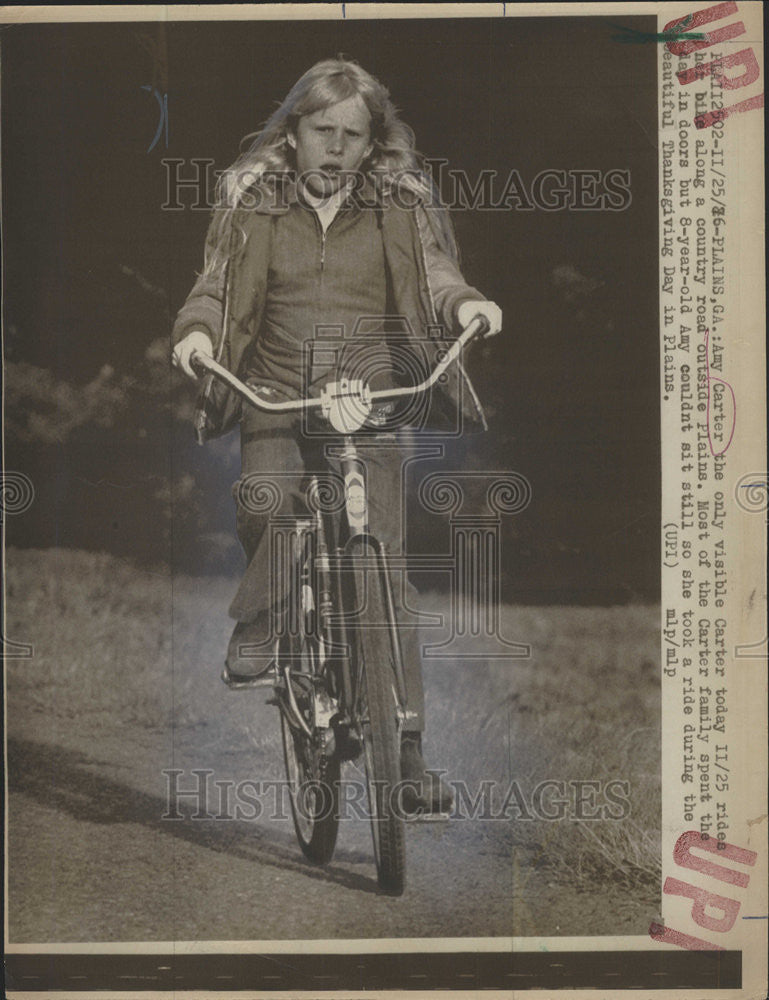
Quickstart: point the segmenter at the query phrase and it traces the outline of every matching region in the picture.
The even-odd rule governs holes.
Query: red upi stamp
[[[700,872],[735,888],[747,888],[751,875],[737,869],[692,853],[693,847],[705,852],[717,853],[720,861],[728,861],[749,867],[755,866],[757,852],[735,846],[697,831],[687,831],[678,838],[673,851],[674,862],[680,867]],[[692,918],[695,924],[711,932],[725,933],[733,927],[742,904],[738,899],[698,887],[673,877],[667,877],[663,886],[663,894],[687,897],[692,900]],[[724,950],[723,946],[652,921],[649,930],[650,938],[690,950]]]
[[[673,56],[687,56],[694,52],[729,41],[745,33],[746,29],[742,21],[734,20],[713,30],[699,34],[698,30],[701,26],[726,19],[738,13],[738,3],[727,1],[675,19],[667,24],[662,32],[664,36],[677,33],[697,33],[696,37],[672,39],[665,44]],[[679,71],[677,75],[680,85],[686,86],[712,75],[725,91],[733,91],[748,87],[755,83],[760,77],[759,65],[752,47],[747,47],[728,56],[697,64],[693,67]],[[764,91],[729,106],[724,106],[721,100],[713,109],[695,116],[694,124],[697,129],[709,128],[736,114],[762,108],[764,104]],[[726,69],[733,71],[727,76]],[[741,68],[743,73],[735,72]]]

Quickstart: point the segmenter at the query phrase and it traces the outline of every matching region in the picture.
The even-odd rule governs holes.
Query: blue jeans
[[[268,644],[274,632],[276,614],[281,614],[289,583],[286,573],[275,572],[277,546],[274,539],[298,516],[310,514],[305,491],[310,474],[332,476],[331,484],[340,482],[340,460],[326,451],[329,446],[341,445],[340,435],[320,432],[320,425],[308,433],[299,414],[268,413],[248,407],[241,422],[241,479],[234,485],[237,533],[249,564],[230,608],[230,615],[238,621],[250,623],[249,642]],[[366,469],[369,526],[391,556],[404,551],[402,478],[401,471],[413,448],[413,433],[404,428],[390,433],[371,433],[356,437],[356,450]],[[400,631],[408,709],[417,717],[407,728],[421,731],[424,726],[424,699],[417,627],[401,625]],[[399,595],[400,574],[395,573],[392,580],[397,615],[404,598],[413,606],[414,589],[402,574],[406,595]]]

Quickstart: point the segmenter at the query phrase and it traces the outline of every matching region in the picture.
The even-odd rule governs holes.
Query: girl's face
[[[338,190],[344,180],[344,172],[358,170],[373,148],[370,139],[370,115],[361,97],[357,94],[327,108],[301,117],[295,132],[289,132],[288,141],[296,153],[296,166],[299,175],[306,174],[305,182],[313,193],[322,197],[327,197]]]

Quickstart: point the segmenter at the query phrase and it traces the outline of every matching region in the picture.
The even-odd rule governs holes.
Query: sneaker
[[[408,814],[431,813],[448,813],[452,807],[454,799],[453,791],[438,775],[429,771],[422,756],[421,733],[404,732],[401,738],[401,779],[405,783],[401,800],[404,811]]]
[[[249,623],[237,622],[229,642],[225,665],[225,675],[229,682],[240,683],[253,680],[266,674],[274,663],[273,654],[265,652],[267,648],[264,644],[264,628],[261,621]],[[258,652],[256,646],[262,647]]]

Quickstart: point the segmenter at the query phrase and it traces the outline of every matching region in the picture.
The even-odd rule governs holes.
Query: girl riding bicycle
[[[439,326],[453,336],[479,314],[487,320],[490,336],[501,330],[501,310],[465,282],[457,265],[457,251],[449,215],[438,203],[414,147],[414,134],[399,118],[384,86],[351,60],[340,58],[319,62],[300,78],[277,110],[219,182],[217,203],[207,237],[204,269],[178,315],[173,330],[173,360],[189,377],[197,377],[190,363],[194,351],[213,357],[267,397],[295,399],[313,394],[340,370],[352,374],[369,360],[385,383],[391,377],[392,319],[418,339],[434,337]],[[199,400],[195,423],[201,441],[225,432],[240,421],[242,480],[276,478],[280,513],[303,513],[301,483],[307,472],[335,466],[326,446],[332,441],[291,415],[267,414],[250,407],[242,411],[236,397],[220,383],[208,379]],[[271,574],[268,524],[277,511],[241,501],[248,491],[236,486],[238,534],[249,564],[229,612],[237,621],[226,656],[226,679],[236,680],[256,676],[270,665],[268,657],[253,656],[254,649],[268,649],[289,584]],[[403,550],[400,508],[401,469],[413,450],[415,428],[403,425],[365,437],[359,449],[366,467],[371,522],[389,551]],[[401,740],[402,776],[424,790],[413,806],[441,811],[451,808],[451,792],[443,782],[427,773],[421,751],[424,710],[420,655],[414,628],[404,628],[401,639],[410,723]],[[439,392],[466,423],[486,423],[476,396],[462,368],[452,368]],[[344,342],[341,351],[319,350],[330,329]],[[349,340],[364,316],[367,335]]]

